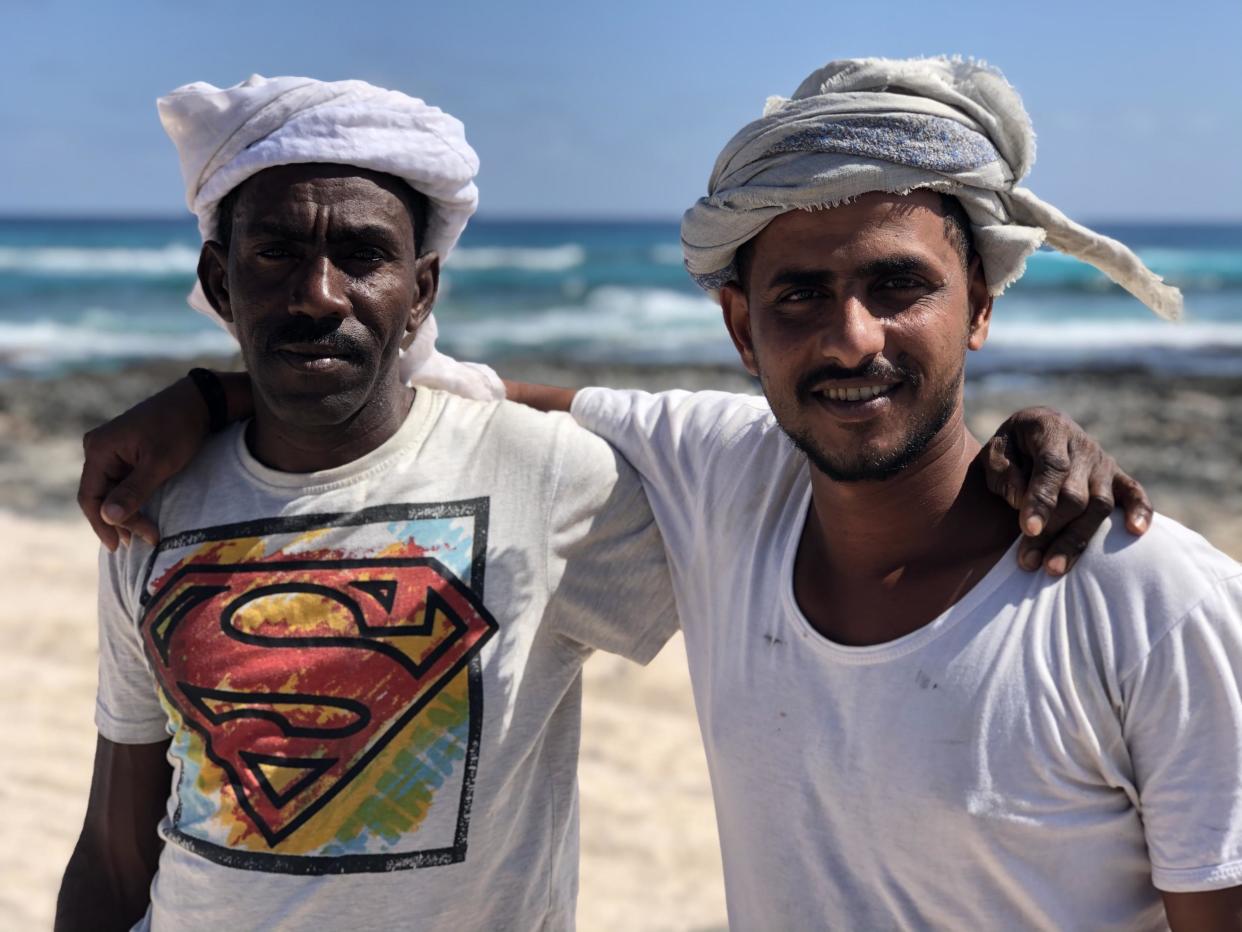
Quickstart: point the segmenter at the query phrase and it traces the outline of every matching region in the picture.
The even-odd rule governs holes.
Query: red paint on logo
[[[287,560],[232,564],[186,562],[169,576],[147,606],[141,624],[145,645],[163,689],[190,726],[203,734],[208,756],[224,769],[241,805],[271,847],[295,831],[357,777],[392,738],[474,657],[498,626],[482,604],[445,566],[429,556],[369,559]]]

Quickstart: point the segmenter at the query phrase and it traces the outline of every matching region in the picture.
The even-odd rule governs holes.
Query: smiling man
[[[1242,567],[1162,515],[1138,541],[1114,520],[1067,576],[1025,575],[1015,566],[1012,515],[988,490],[978,443],[964,427],[964,358],[986,341],[995,297],[1021,274],[1025,258],[1042,240],[1094,263],[1160,313],[1175,317],[1181,300],[1122,245],[1076,225],[1017,184],[1031,163],[1033,135],[1016,93],[995,70],[960,60],[833,61],[737,134],[717,160],[707,195],[685,214],[682,230],[688,268],[718,300],[741,361],[761,380],[765,400],[715,393],[651,395],[586,388],[572,399],[574,417],[615,444],[640,472],[667,545],[715,796],[731,927],[772,930],[821,928],[1242,929]],[[513,392],[550,406],[568,401],[564,392],[526,387]]]

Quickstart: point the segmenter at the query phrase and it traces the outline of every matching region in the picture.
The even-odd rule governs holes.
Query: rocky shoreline
[[[968,380],[967,416],[976,436],[987,436],[1011,412],[1026,405],[1045,404],[1067,412],[1094,434],[1116,458],[1146,485],[1157,508],[1196,528],[1237,557],[1242,551],[1242,378],[1164,376],[1137,371],[1105,372],[1082,371],[1038,376],[991,376]],[[236,359],[146,361],[117,371],[79,373],[59,378],[17,378],[0,382],[0,507],[28,514],[71,514],[80,464],[80,435],[180,376],[193,364],[234,369]],[[507,359],[494,363],[505,377],[570,386],[597,384],[658,390],[673,388],[757,391],[756,383],[738,368],[715,367],[595,365],[544,359]]]

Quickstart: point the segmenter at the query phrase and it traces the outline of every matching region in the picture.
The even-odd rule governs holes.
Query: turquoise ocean
[[[474,220],[444,268],[444,290],[437,308],[443,349],[461,357],[497,361],[517,357],[637,364],[715,364],[735,361],[715,306],[694,286],[682,268],[677,222],[480,220]],[[106,369],[143,359],[232,352],[233,345],[226,333],[184,303],[197,260],[198,240],[192,219],[0,219],[0,379],[21,375],[61,375],[84,369]],[[1031,257],[1025,278],[998,301],[988,347],[971,358],[970,372],[1140,368],[1155,372],[1242,376],[1242,225],[1132,224],[1100,224],[1099,229],[1133,246],[1150,266],[1185,291],[1187,315],[1180,325],[1165,324],[1089,266],[1045,250]]]

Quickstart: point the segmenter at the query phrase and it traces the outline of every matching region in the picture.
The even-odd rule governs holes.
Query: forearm
[[[1175,932],[1234,932],[1242,929],[1242,886],[1196,893],[1175,893],[1161,892],[1170,928]]]
[[[157,870],[163,844],[157,828],[165,812],[172,769],[166,758],[169,741],[130,745],[112,742],[99,735],[89,798],[81,835],[65,872],[58,898],[55,930],[93,930],[130,929],[148,909],[150,887]]]
[[[503,380],[507,399],[543,411],[569,411],[577,390],[567,388],[506,380]]]
[[[254,408],[252,388],[250,378],[247,372],[217,372],[224,388],[228,411],[228,418],[230,422],[234,422],[246,419],[253,416]]]
[[[111,930],[128,930],[142,917],[148,908],[150,884],[155,874],[162,843],[156,841],[131,853],[125,860],[129,866],[129,870],[118,870],[116,860],[104,855],[85,830],[67,866],[57,900],[54,932],[107,932]]]
[[[221,372],[212,370],[222,389],[226,412],[225,423],[233,423],[253,416],[254,410],[252,386],[247,372]],[[170,395],[169,402],[185,411],[192,410],[201,417],[204,431],[209,421],[208,401],[192,379],[187,375],[171,385],[160,395]]]

